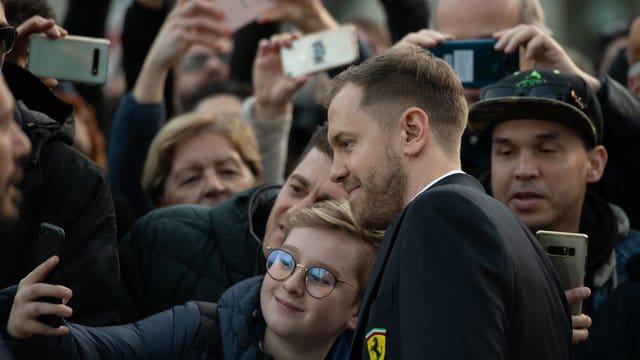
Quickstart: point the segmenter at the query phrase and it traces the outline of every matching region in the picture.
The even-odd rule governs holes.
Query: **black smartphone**
[[[445,60],[457,73],[464,87],[471,88],[478,88],[495,83],[504,77],[510,75],[519,70],[519,58],[518,51],[510,54],[495,50],[494,46],[497,40],[489,38],[481,39],[457,40],[447,41],[429,49],[434,55]]]
[[[58,264],[50,273],[44,281],[45,283],[54,284],[62,284],[63,276],[63,250],[65,235],[65,231],[60,227],[46,222],[40,224],[38,240],[38,259],[39,265],[52,256],[57,255],[60,260]],[[52,327],[56,328],[62,325],[62,317],[51,315],[41,315],[38,320]],[[62,299],[54,297],[43,297],[38,300],[40,301],[58,304],[62,303]]]

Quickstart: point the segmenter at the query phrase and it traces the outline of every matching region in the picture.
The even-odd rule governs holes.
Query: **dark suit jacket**
[[[565,297],[553,268],[532,234],[507,207],[485,194],[481,185],[468,174],[455,174],[445,178],[413,200],[388,227],[361,308],[350,358],[357,359],[389,359],[569,359],[571,355],[571,323]]]

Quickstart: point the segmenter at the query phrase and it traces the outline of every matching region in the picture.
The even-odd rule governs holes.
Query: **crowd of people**
[[[293,78],[285,75],[281,50],[305,35],[342,26],[320,0],[278,0],[253,23],[233,33],[221,25],[227,14],[212,0],[133,0],[124,18],[122,69],[127,86],[112,112],[95,88],[34,76],[25,68],[30,35],[42,33],[55,40],[80,30],[95,36],[95,23],[104,22],[107,1],[71,2],[66,26],[57,25],[45,0],[0,0],[0,232],[4,246],[0,259],[0,359],[56,359],[385,359],[636,359],[640,357],[640,169],[635,163],[640,153],[640,18],[632,19],[615,63],[624,63],[625,75],[595,74],[569,49],[553,38],[539,0],[381,0],[388,23],[349,18],[358,30],[358,58],[355,63]],[[494,52],[519,55],[519,70],[480,88],[465,85],[451,65],[428,50],[449,40],[495,39]],[[588,241],[583,286],[566,288],[535,233],[542,230],[587,235]],[[65,237],[55,254],[44,257],[41,223],[59,225]],[[96,10],[79,23],[78,11]],[[44,322],[43,316],[59,318],[61,325]],[[60,275],[60,283],[50,282],[54,271]]]

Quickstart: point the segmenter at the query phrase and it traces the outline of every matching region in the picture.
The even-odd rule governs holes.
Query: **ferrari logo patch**
[[[385,360],[386,340],[386,328],[372,328],[366,335],[367,350],[368,350],[370,360]]]

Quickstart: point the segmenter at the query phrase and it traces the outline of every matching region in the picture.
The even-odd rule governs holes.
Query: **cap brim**
[[[473,131],[479,134],[485,135],[489,135],[487,132],[492,130],[495,125],[501,122],[510,120],[525,119],[547,120],[562,123],[578,130],[593,144],[597,143],[596,129],[587,115],[571,105],[557,100],[542,98],[505,97],[493,99],[484,100],[472,105],[469,110],[469,116],[468,127]]]

